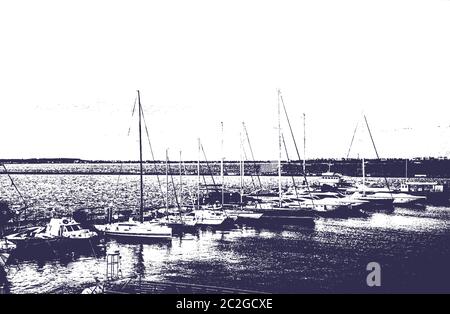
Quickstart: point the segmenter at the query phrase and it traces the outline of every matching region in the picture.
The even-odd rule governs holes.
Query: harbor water
[[[121,258],[121,276],[126,277],[135,276],[147,280],[179,282],[219,286],[275,293],[348,292],[450,292],[450,207],[429,206],[413,209],[396,207],[394,211],[369,212],[367,217],[342,219],[326,218],[316,219],[315,226],[239,224],[219,229],[208,228],[173,236],[170,241],[158,243],[118,243],[113,240],[105,241],[104,247],[118,247]],[[96,208],[100,210],[106,206],[135,210],[138,206],[139,177],[135,176],[95,175],[27,175],[15,175],[15,182],[29,204],[29,213],[44,216],[54,216],[68,214],[78,208]],[[44,254],[29,252],[13,254],[6,269],[6,279],[9,290],[13,293],[48,293],[55,292],[78,293],[85,287],[105,279],[106,271],[106,261],[103,247],[95,247],[71,252]],[[155,176],[145,176],[147,206],[164,203]],[[0,196],[18,208],[21,202],[5,176],[0,176]],[[369,272],[366,267],[369,262],[378,262],[381,267],[381,287],[368,287],[365,280]],[[189,191],[195,189],[196,178],[184,177],[185,199],[189,199]],[[277,178],[263,177],[264,185],[271,186]],[[238,178],[225,178],[232,185],[238,182]],[[246,178],[247,186],[251,185],[251,178]],[[287,184],[291,178],[283,178]]]

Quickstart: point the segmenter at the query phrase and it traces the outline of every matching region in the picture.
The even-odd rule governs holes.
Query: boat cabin
[[[334,186],[338,185],[343,182],[342,175],[338,173],[330,172],[324,172],[319,180],[319,183],[322,185],[327,185]]]
[[[407,181],[402,183],[400,188],[401,192],[423,192],[427,193],[431,192],[436,193],[440,193],[444,192],[444,185],[439,183],[435,181],[430,182],[424,181]]]

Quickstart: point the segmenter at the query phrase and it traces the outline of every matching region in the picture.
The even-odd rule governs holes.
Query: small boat
[[[60,237],[49,235],[45,233],[47,227],[38,226],[33,227],[29,227],[12,234],[6,236],[6,239],[16,244],[18,248],[34,247],[41,246],[50,246],[56,243],[61,240]]]
[[[426,200],[426,196],[410,195],[412,194],[394,192],[393,193],[378,193],[378,195],[383,195],[383,194],[387,197],[389,197],[393,198],[393,203],[394,205],[413,206],[421,204],[424,204]]]
[[[243,209],[225,209],[224,211],[227,216],[235,220],[255,220],[260,219],[263,215],[263,213],[255,212],[255,211],[242,208]]]
[[[192,228],[196,227],[197,223],[195,217],[187,215],[184,213],[168,213],[167,215],[163,217],[158,219],[158,223],[169,226],[173,228]]]
[[[394,209],[394,200],[393,193],[375,192],[365,192],[357,191],[350,195],[350,198],[359,201],[364,201],[368,202],[364,206],[364,208],[369,209]]]
[[[226,215],[224,211],[220,210],[204,209],[194,209],[193,211],[184,215],[184,217],[191,218],[196,221],[196,225],[201,226],[219,226],[225,223],[228,219],[232,219]]]

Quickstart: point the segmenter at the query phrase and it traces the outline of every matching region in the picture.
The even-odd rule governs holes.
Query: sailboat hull
[[[172,230],[170,227],[152,223],[146,222],[141,223],[137,222],[129,222],[127,223],[118,223],[103,225],[94,225],[95,228],[105,236],[108,237],[138,240],[153,239],[170,240],[172,236]]]

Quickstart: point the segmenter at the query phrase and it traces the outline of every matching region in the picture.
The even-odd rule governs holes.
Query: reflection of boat
[[[139,117],[139,125],[140,171],[140,198],[139,221],[134,221],[131,219],[127,222],[119,222],[100,225],[94,225],[94,227],[105,235],[111,237],[115,237],[129,239],[170,239],[172,235],[172,229],[155,221],[144,221],[144,195],[143,172],[142,145],[142,129],[141,122],[143,114],[140,98],[140,94],[138,90],[137,94]]]

